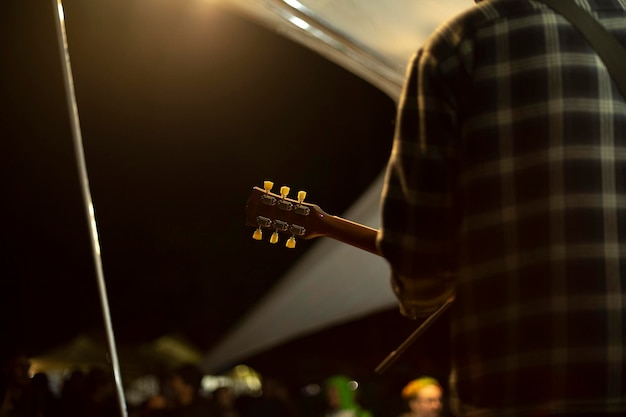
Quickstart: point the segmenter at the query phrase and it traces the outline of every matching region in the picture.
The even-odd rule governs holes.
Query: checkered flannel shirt
[[[462,407],[493,408],[499,417],[578,411],[626,413],[626,296],[626,103],[600,60],[579,32],[562,17],[543,5],[526,0],[493,0],[480,3],[438,29],[411,61],[399,106],[397,129],[381,202],[382,226],[377,245],[392,268],[392,285],[404,314],[413,318],[431,312],[456,289],[451,315],[455,390]],[[626,0],[576,0],[626,44]]]

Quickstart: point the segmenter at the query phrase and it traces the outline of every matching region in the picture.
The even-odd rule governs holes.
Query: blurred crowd
[[[84,371],[77,369],[67,373],[60,387],[53,388],[48,375],[43,372],[32,374],[30,360],[25,354],[17,353],[6,357],[3,362],[0,386],[0,417],[241,417],[440,417],[445,414],[443,404],[443,387],[432,377],[422,377],[408,382],[398,395],[404,403],[404,413],[389,410],[385,413],[369,409],[356,381],[344,375],[333,375],[328,377],[319,388],[315,401],[304,406],[281,381],[271,378],[263,378],[262,388],[255,395],[243,394],[229,385],[219,386],[207,393],[202,386],[203,373],[199,367],[191,364],[182,366],[169,372],[158,393],[149,396],[140,403],[129,407],[120,397],[112,372],[106,369],[94,368]]]

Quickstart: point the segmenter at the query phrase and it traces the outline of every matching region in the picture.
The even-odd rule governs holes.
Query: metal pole
[[[109,351],[118,397],[120,410],[122,417],[128,416],[120,369],[108,302],[107,294],[102,265],[101,253],[94,208],[90,191],[77,105],[75,93],[65,26],[63,5],[61,0],[53,0],[53,7],[57,32],[57,36],[62,65],[63,76],[75,153],[82,193],[91,239],[92,252],[94,261]]]

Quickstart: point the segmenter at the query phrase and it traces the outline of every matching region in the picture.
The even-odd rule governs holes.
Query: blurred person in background
[[[402,389],[401,394],[402,398],[406,401],[409,411],[399,417],[440,417],[442,410],[442,401],[443,389],[436,379],[429,377],[421,377],[410,382]]]
[[[344,375],[334,375],[324,381],[324,393],[327,407],[323,417],[373,417],[371,412],[362,408],[357,399],[357,383]]]
[[[27,354],[17,351],[12,351],[2,355],[2,359],[0,381],[0,417],[43,417],[44,413],[43,404],[35,394],[30,376],[31,361]]]
[[[203,374],[201,370],[198,366],[192,364],[188,364],[180,367],[173,371],[170,381],[172,391],[174,395],[173,403],[169,415],[173,417],[215,417],[216,413],[215,408],[211,401],[201,394],[201,385]]]

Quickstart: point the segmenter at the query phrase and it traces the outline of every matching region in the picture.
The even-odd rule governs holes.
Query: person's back
[[[448,293],[428,278],[452,275],[456,294],[452,308],[454,385],[462,407],[496,409],[499,416],[527,416],[626,413],[625,315],[626,285],[620,270],[626,256],[621,247],[626,239],[626,128],[626,103],[593,50],[577,30],[546,6],[526,0],[485,1],[437,31],[417,57],[400,106],[398,130],[383,197],[383,219],[380,248],[395,272],[394,287],[406,316],[421,308],[419,292]],[[626,45],[626,1],[575,1],[592,12]]]

